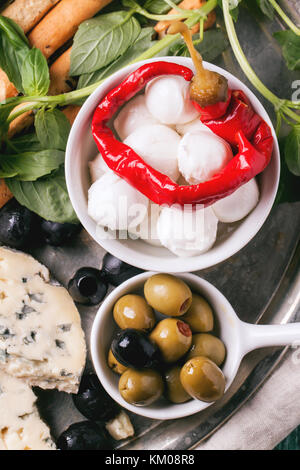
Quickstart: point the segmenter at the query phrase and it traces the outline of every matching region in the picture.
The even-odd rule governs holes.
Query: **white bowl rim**
[[[242,249],[258,232],[267,218],[274,203],[279,183],[280,169],[280,156],[278,143],[272,123],[264,107],[252,91],[236,77],[222,68],[204,61],[205,66],[222,74],[237,84],[235,88],[243,89],[254,107],[271,128],[274,139],[274,147],[272,159],[265,172],[272,166],[273,170],[272,187],[263,208],[258,204],[254,210],[245,218],[222,245],[211,249],[207,252],[197,256],[181,258],[175,255],[171,257],[164,258],[146,253],[141,253],[120,240],[98,239],[96,232],[96,224],[88,215],[87,211],[82,208],[78,198],[78,187],[73,181],[73,155],[76,150],[76,141],[78,137],[82,121],[88,115],[95,109],[104,93],[112,88],[111,81],[120,81],[132,71],[144,64],[159,61],[166,61],[178,63],[192,68],[192,62],[190,58],[178,57],[160,57],[139,62],[125,67],[106,79],[91,95],[83,105],[74,122],[69,137],[66,152],[65,170],[67,186],[70,198],[75,211],[80,221],[89,234],[106,250],[123,261],[145,270],[162,271],[175,273],[196,271],[214,266],[230,257]]]
[[[123,283],[112,291],[106,298],[100,307],[95,317],[91,332],[91,355],[93,364],[97,375],[103,387],[112,398],[124,408],[136,414],[149,418],[163,420],[176,419],[185,417],[200,412],[214,403],[207,403],[193,399],[183,404],[166,404],[166,406],[161,408],[156,408],[156,404],[149,406],[141,407],[129,404],[121,396],[117,387],[112,385],[109,377],[113,377],[116,381],[116,374],[110,370],[107,364],[107,351],[102,351],[99,355],[99,335],[107,318],[112,315],[112,308],[115,303],[121,296],[134,291],[137,285],[143,285],[145,281],[155,273],[149,271],[133,277]],[[181,278],[206,298],[212,306],[215,317],[220,325],[220,329],[224,332],[224,336],[220,336],[225,343],[227,351],[225,361],[222,369],[226,378],[226,386],[225,391],[227,391],[235,377],[244,354],[242,342],[243,337],[241,325],[243,324],[238,318],[233,308],[227,299],[217,288],[207,281],[197,275],[190,273],[182,273],[176,276]]]

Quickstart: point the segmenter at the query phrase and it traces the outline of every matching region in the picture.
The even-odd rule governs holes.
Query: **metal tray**
[[[300,215],[300,203],[286,204],[275,206],[263,227],[252,241],[240,252],[225,262],[197,273],[220,289],[230,302],[242,320],[252,323],[283,323],[300,320],[300,271],[299,266],[300,250],[297,246],[299,239]],[[127,441],[116,442],[116,448],[131,450],[144,449],[156,450],[163,449],[191,449],[221,426],[258,388],[278,364],[287,349],[271,348],[250,353],[243,361],[236,379],[222,400],[198,414],[184,419],[172,421],[156,421],[130,414],[136,433],[135,437]],[[297,74],[287,71],[281,56],[280,49],[272,36],[273,32],[279,30],[282,26],[276,21],[263,21],[259,24],[246,12],[242,10],[237,26],[238,34],[247,56],[262,80],[279,95],[289,97],[292,92],[291,84]],[[69,246],[61,248],[44,247],[33,250],[32,254],[47,266],[57,280],[66,285],[73,272],[81,266],[91,266],[100,267],[104,251],[83,231]],[[38,389],[39,403],[42,414],[50,426],[54,439],[73,422],[85,419],[74,407],[71,396],[55,391],[43,391]],[[244,77],[229,48],[218,64],[224,67],[251,86]],[[79,307],[88,345],[91,327],[97,308]],[[300,6],[297,0],[291,0],[288,4],[290,13],[300,13]],[[269,103],[262,101],[273,118],[273,113]],[[88,356],[87,369],[93,370]]]

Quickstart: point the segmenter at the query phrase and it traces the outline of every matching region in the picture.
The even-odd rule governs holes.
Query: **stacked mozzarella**
[[[198,113],[189,99],[189,83],[179,76],[164,76],[152,80],[146,87],[145,94],[136,96],[123,107],[114,121],[114,127],[120,139],[142,157],[145,162],[179,184],[195,184],[207,181],[224,168],[233,156],[230,145],[214,133],[200,121]],[[142,194],[110,170],[99,154],[89,165],[92,182],[89,192],[88,210],[91,217],[99,224],[113,230],[127,230],[132,238],[141,238],[152,245],[165,247],[178,256],[194,256],[208,251],[213,245],[217,236],[218,222],[231,223],[244,218],[257,204],[259,197],[258,187],[255,179],[242,186],[231,195],[206,208],[199,206],[195,208],[176,206],[168,207],[158,206],[150,201]],[[124,205],[127,200],[127,211]]]

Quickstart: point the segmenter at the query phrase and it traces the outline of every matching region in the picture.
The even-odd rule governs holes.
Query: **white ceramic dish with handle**
[[[268,114],[260,102],[247,86],[227,71],[212,64],[204,63],[205,67],[223,74],[228,80],[230,88],[243,90],[249,98],[256,112],[268,123],[272,130],[274,138],[274,150],[270,164],[258,178],[260,190],[260,197],[259,202],[255,208],[247,217],[236,224],[234,229],[225,236],[219,237],[213,247],[207,252],[197,256],[187,257],[178,257],[165,248],[149,245],[142,240],[122,239],[108,239],[103,227],[97,227],[96,223],[88,214],[87,206],[88,200],[88,190],[91,184],[89,175],[88,162],[94,158],[98,152],[91,133],[91,123],[94,111],[101,100],[110,90],[119,84],[127,76],[143,64],[160,60],[178,63],[193,69],[192,59],[183,57],[163,57],[140,62],[127,66],[106,79],[88,99],[82,107],[71,129],[66,152],[66,180],[71,201],[79,219],[86,230],[103,248],[122,260],[143,269],[168,272],[188,272],[207,268],[225,260],[243,248],[257,233],[266,219],[274,202],[278,186],[280,167],[280,158],[278,145],[275,132]]]
[[[207,299],[213,310],[217,327],[218,335],[225,344],[227,352],[225,361],[222,368],[226,381],[226,390],[230,387],[236,375],[242,359],[248,352],[263,347],[299,344],[300,338],[300,323],[293,323],[285,325],[256,325],[245,323],[240,320],[230,304],[223,294],[210,283],[195,275],[186,273],[177,275],[189,285],[192,291],[198,293]],[[211,404],[193,399],[183,404],[173,404],[162,398],[150,406],[140,407],[129,404],[121,397],[118,388],[119,377],[107,366],[107,357],[113,335],[117,328],[114,322],[112,312],[114,304],[121,296],[131,293],[141,293],[145,282],[155,272],[145,272],[126,281],[110,293],[99,309],[94,321],[91,334],[91,353],[95,370],[103,386],[112,398],[122,406],[135,413],[149,418],[163,420],[174,419],[189,416],[207,408]]]

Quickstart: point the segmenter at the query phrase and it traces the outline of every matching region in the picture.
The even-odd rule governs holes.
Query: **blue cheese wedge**
[[[8,375],[0,371],[0,450],[55,450],[55,445],[51,438],[49,429],[45,423],[40,419],[36,404],[36,397],[29,386],[22,380]]]
[[[1,247],[0,252],[0,370],[17,378],[21,378],[29,385],[49,389],[55,388],[59,390],[71,393],[77,392],[86,357],[86,346],[79,314],[73,301],[66,289],[60,286],[51,284],[48,269],[29,255]]]

